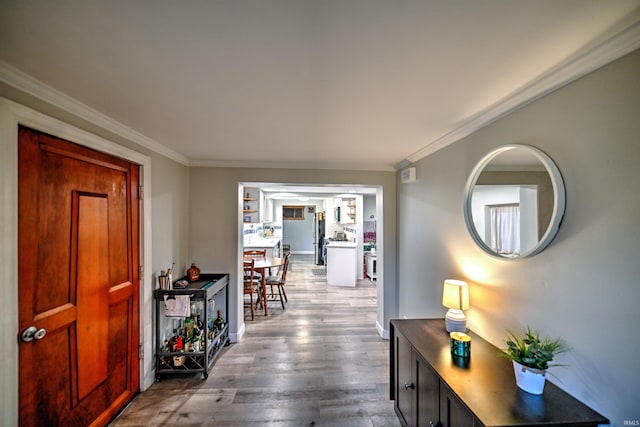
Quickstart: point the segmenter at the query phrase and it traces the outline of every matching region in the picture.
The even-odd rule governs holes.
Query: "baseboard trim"
[[[376,329],[381,337],[386,340],[389,340],[390,338],[390,334],[388,329],[384,329],[384,328],[377,320],[376,323]]]

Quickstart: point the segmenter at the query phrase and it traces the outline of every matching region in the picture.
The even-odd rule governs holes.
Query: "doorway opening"
[[[274,256],[289,252],[294,255],[312,256],[319,270],[325,268],[327,259],[327,243],[335,240],[355,243],[356,259],[356,280],[368,280],[376,286],[376,312],[381,316],[384,311],[383,249],[383,189],[381,185],[344,184],[339,185],[323,184],[301,184],[262,182],[240,182],[238,192],[239,196],[238,235],[238,266],[242,257],[243,249],[261,247]],[[384,338],[383,319],[377,318],[375,327],[379,334]],[[238,339],[240,339],[244,329],[244,325],[239,330]],[[375,264],[375,272],[366,269]],[[238,321],[243,325],[245,320],[238,316]],[[376,263],[370,262],[373,256]]]

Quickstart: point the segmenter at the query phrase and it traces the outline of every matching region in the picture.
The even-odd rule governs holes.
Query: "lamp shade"
[[[469,292],[468,285],[466,282],[458,280],[447,279],[444,283],[442,305],[448,308],[456,310],[467,310],[469,307]]]

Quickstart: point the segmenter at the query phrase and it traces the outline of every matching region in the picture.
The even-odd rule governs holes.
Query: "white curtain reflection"
[[[517,257],[520,253],[520,209],[519,204],[511,204],[507,205],[492,206],[489,208],[490,220],[490,247],[497,253],[506,256]]]

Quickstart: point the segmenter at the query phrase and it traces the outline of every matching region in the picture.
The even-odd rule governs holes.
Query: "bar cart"
[[[173,289],[156,289],[154,293],[156,304],[156,381],[160,381],[163,376],[179,374],[202,373],[204,379],[208,378],[208,373],[215,360],[225,345],[229,344],[229,332],[227,319],[228,307],[228,292],[229,274],[201,274],[198,280],[189,283],[186,277],[178,280],[172,284]],[[179,289],[180,283],[187,286]]]

